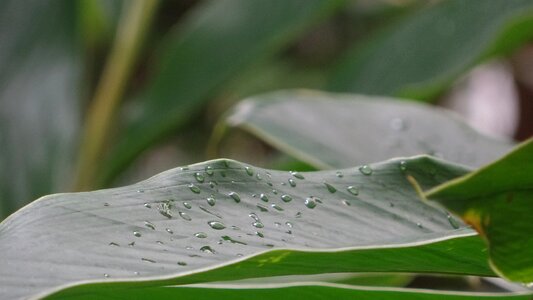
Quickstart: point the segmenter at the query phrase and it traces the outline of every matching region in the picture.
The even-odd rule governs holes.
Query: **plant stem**
[[[115,115],[123,95],[127,81],[130,76],[143,39],[156,8],[158,0],[133,0],[124,2],[124,10],[119,23],[115,40],[88,111],[80,148],[76,179],[74,185],[75,190],[85,190],[93,188],[97,173],[109,139]]]

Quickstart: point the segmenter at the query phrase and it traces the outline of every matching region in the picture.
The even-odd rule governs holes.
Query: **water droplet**
[[[423,225],[421,223],[417,222],[416,224],[419,228],[423,228]]]
[[[109,274],[105,273],[104,276],[105,278],[109,278],[110,277]]]
[[[291,171],[290,174],[296,178],[302,180],[306,178],[300,173],[295,171]]]
[[[407,163],[406,161],[402,161],[399,163],[399,167],[402,172],[405,172],[407,169]]]
[[[212,176],[214,174],[214,170],[213,170],[212,166],[206,166],[205,168],[205,172],[208,176]]]
[[[200,248],[200,252],[201,251],[205,253],[215,254],[213,253],[215,253],[214,249],[213,249],[209,246],[204,246]]]
[[[135,243],[134,241],[128,244],[128,245],[132,247],[136,244]]]
[[[315,208],[317,204],[316,205],[316,201],[312,197],[308,197],[307,199],[306,197],[305,203],[304,201],[305,206],[311,209]]]
[[[261,222],[257,221],[251,224],[253,225],[253,226],[257,228],[264,228],[264,224]]]
[[[347,191],[353,195],[358,195],[359,193],[359,189],[357,187],[353,186],[348,186],[347,189]]]
[[[179,211],[178,214],[179,212],[180,218],[181,216],[184,220],[191,221],[192,219],[187,213]]]
[[[265,194],[261,193],[260,195],[260,199],[265,202],[268,202],[269,200],[268,196]]]
[[[200,188],[192,183],[191,182],[188,186],[190,190],[194,193],[199,194],[201,192]]]
[[[102,204],[106,207],[110,206],[110,204],[106,202],[107,203]]]
[[[371,175],[373,171],[372,168],[368,165],[364,165],[360,167],[359,170],[363,175]]]
[[[253,213],[250,213],[249,216],[250,217],[256,221],[260,221],[259,216],[258,218],[257,214]]]
[[[142,235],[140,232],[136,231],[134,231],[133,234],[135,237],[141,237]]]
[[[263,238],[264,238],[264,234],[260,232],[256,231],[255,234],[260,237]]]
[[[279,222],[274,222],[274,225],[279,228],[281,225],[281,223]]]
[[[406,123],[403,119],[399,118],[394,118],[390,120],[389,125],[392,130],[397,131],[402,131],[406,129],[407,128],[407,124]]]
[[[460,228],[460,224],[453,216],[448,213],[447,216],[448,221],[453,228],[456,229]]]
[[[268,209],[264,206],[259,204],[255,205],[258,207],[261,212],[268,212]]]
[[[278,193],[279,192],[275,189],[273,189],[272,192],[273,194],[277,195]]]
[[[250,176],[253,176],[254,172],[252,168],[247,166],[245,168],[246,173]]]
[[[297,212],[295,215],[295,218],[301,218],[302,217],[302,213],[301,212]]]
[[[288,221],[285,223],[287,227],[292,228],[293,228],[293,224],[290,222]]]
[[[152,259],[146,258],[141,258],[141,261],[152,263],[156,263],[156,261]]]
[[[271,207],[279,211],[283,211],[284,209],[276,204],[271,204]]]
[[[155,225],[152,223],[148,221],[144,221],[144,225],[149,228],[153,230],[155,230]]]
[[[283,186],[284,186],[288,185],[284,182],[279,183]]]
[[[109,245],[112,246],[121,246],[119,244],[114,242],[110,242]]]
[[[207,238],[207,234],[203,232],[198,232],[194,234],[195,237],[200,238]]]
[[[295,187],[296,186],[296,182],[291,178],[292,179],[288,179],[288,182],[291,187]]]
[[[330,184],[326,182],[324,182],[324,184],[327,188],[330,193],[335,193],[337,191],[335,187]]]
[[[203,176],[200,172],[196,172],[194,175],[195,179],[200,183],[203,183],[205,179],[204,174]]]
[[[258,180],[262,180],[262,176],[258,173],[256,175],[256,179]]]
[[[286,194],[285,194],[281,196],[281,199],[282,201],[287,203],[291,201],[292,199],[292,197]]]
[[[213,195],[211,195],[211,196],[207,198],[207,202],[210,206],[214,206],[216,202],[216,201]]]
[[[211,189],[215,189],[216,184],[217,185],[216,181],[211,181],[210,180],[209,185]]]
[[[144,207],[147,208],[151,208],[152,207],[151,204],[147,203],[144,203]]]
[[[183,206],[188,209],[191,209],[192,207],[192,205],[191,204],[187,202],[183,202]]]
[[[336,177],[341,178],[344,176],[342,172],[341,171],[337,171],[336,173]]]
[[[187,264],[187,263],[182,261],[178,261],[177,264],[181,266],[186,266]]]
[[[181,169],[179,170],[184,171],[189,170],[189,167],[188,166],[184,166],[179,168]]]
[[[138,192],[136,193],[144,193],[144,190],[140,189],[136,191]]]
[[[168,232],[166,233],[173,234],[174,233],[172,229],[168,228],[164,229]]]
[[[223,223],[216,221],[209,221],[208,224],[210,227],[216,230],[221,230],[226,228],[226,227]]]
[[[241,200],[240,196],[235,192],[230,192],[228,195],[237,203],[239,203]]]
[[[224,241],[228,241],[234,244],[248,245],[246,243],[236,240],[228,236],[223,236],[221,237]]]
[[[343,204],[347,206],[351,206],[351,203],[350,202],[346,200],[342,200]]]
[[[271,182],[267,182],[267,186],[268,184],[271,188],[273,185]]]

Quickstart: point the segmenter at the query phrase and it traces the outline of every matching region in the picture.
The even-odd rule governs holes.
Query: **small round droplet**
[[[211,196],[207,198],[207,202],[210,206],[214,206],[216,202],[215,198],[214,198],[212,194]]]
[[[306,197],[305,203],[304,201],[305,206],[311,209],[315,208],[317,204],[315,200],[313,199],[315,198],[309,197],[307,199]]]
[[[283,211],[284,209],[278,205],[276,204],[271,204],[271,207],[279,211]]]
[[[134,231],[133,234],[135,237],[141,237],[142,235],[140,232],[136,231]]]
[[[246,172],[249,176],[253,176],[254,172],[252,168],[247,166],[246,168],[245,166],[245,170]]]
[[[268,210],[265,206],[258,204],[255,206],[262,212],[268,212]]]
[[[341,171],[337,171],[336,173],[336,177],[341,178],[344,176],[342,172]]]
[[[187,264],[187,263],[182,261],[178,261],[177,264],[181,266],[186,266]]]
[[[348,186],[347,189],[347,191],[353,195],[357,196],[359,193],[359,189],[357,187],[353,186]]]
[[[296,187],[296,182],[291,178],[287,180],[289,181],[288,182],[291,187]]]
[[[360,167],[359,170],[363,175],[371,175],[373,172],[372,168],[368,165],[364,165]]]
[[[256,179],[258,180],[262,180],[262,176],[258,173],[256,173]]]
[[[460,228],[460,224],[459,223],[453,216],[448,213],[447,215],[447,219],[451,226],[455,229],[456,229]]]
[[[226,228],[226,227],[223,223],[216,221],[209,221],[208,224],[210,227],[216,230],[221,230]]]
[[[144,225],[149,228],[153,230],[155,230],[155,225],[152,223],[148,221],[144,221]]]
[[[399,166],[400,170],[403,172],[405,172],[407,169],[407,162],[405,161],[400,161]]]
[[[211,166],[206,166],[205,168],[205,172],[208,176],[212,176],[214,173],[213,167]]]
[[[205,179],[204,174],[203,176],[200,172],[196,172],[194,175],[195,179],[200,183],[203,183]]]
[[[165,229],[167,233],[172,234],[174,233],[172,229],[168,228]]]
[[[260,199],[265,202],[268,202],[269,200],[268,196],[265,194],[261,193],[260,195]]]
[[[201,192],[200,188],[192,183],[191,182],[188,186],[190,190],[194,193],[199,194]]]
[[[258,231],[256,231],[255,234],[260,237],[263,238],[264,238],[264,234]]]
[[[302,180],[306,178],[300,173],[295,171],[291,171],[290,174],[296,178]]]
[[[179,211],[179,214],[184,220],[191,221],[192,219],[187,213]]]
[[[293,224],[290,222],[288,221],[285,223],[287,227],[292,228],[293,228]]]
[[[288,202],[292,201],[292,197],[286,194],[285,194],[281,196],[281,200],[284,202],[288,203]]]
[[[419,228],[423,228],[423,225],[421,223],[417,222],[416,224]]]
[[[147,208],[151,208],[152,207],[151,204],[147,203],[144,203],[144,207]]]
[[[111,276],[109,274],[105,273],[104,276],[105,278],[109,278]]]
[[[257,221],[251,224],[253,225],[253,226],[257,228],[264,228],[264,224],[261,222]]]
[[[200,248],[200,252],[201,251],[205,253],[215,254],[213,253],[215,253],[214,249],[213,249],[209,246],[204,246]]]
[[[326,182],[324,182],[324,184],[330,193],[335,193],[337,191],[335,187],[330,184]]]
[[[230,192],[228,195],[237,203],[239,203],[241,200],[240,196],[235,192]]]
[[[183,202],[183,206],[188,209],[191,209],[192,207],[192,205],[191,204],[187,202]]]
[[[200,238],[207,238],[207,234],[203,232],[198,232],[194,234],[195,237]]]
[[[279,192],[275,189],[273,189],[272,192],[273,194],[277,195],[278,193]]]

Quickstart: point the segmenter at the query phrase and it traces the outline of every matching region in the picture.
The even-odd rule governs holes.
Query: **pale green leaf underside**
[[[428,157],[404,159],[406,170],[401,171],[399,159],[371,165],[372,174],[366,175],[357,168],[343,170],[302,173],[305,178],[285,172],[260,169],[234,161],[218,160],[194,165],[184,169],[173,169],[134,185],[120,188],[83,193],[51,195],[36,201],[0,223],[0,298],[14,299],[46,294],[82,283],[109,282],[71,288],[63,293],[70,295],[92,291],[98,287],[157,286],[284,275],[345,272],[429,272],[494,276],[488,265],[483,244],[474,231],[449,218],[447,213],[421,202],[406,178],[408,174],[414,177],[425,190],[468,172],[464,168]],[[315,197],[316,207],[310,208],[303,203],[310,195]],[[207,224],[212,221],[220,222],[226,227],[217,231]],[[230,196],[231,191],[239,194],[240,203]],[[212,207],[206,199],[212,195],[216,202]],[[194,237],[199,232],[207,234],[205,238]],[[137,283],[111,283],[130,280]],[[268,198],[268,202],[261,200],[261,193]],[[216,253],[209,253],[204,246],[208,246]]]
[[[276,147],[307,163],[319,168],[339,168],[389,159],[389,158],[425,154],[443,157],[445,160],[471,166],[480,166],[498,158],[512,147],[512,143],[493,139],[479,133],[465,123],[461,118],[446,110],[418,103],[383,97],[328,93],[304,90],[288,90],[269,93],[247,99],[238,104],[227,118],[227,124],[247,130]]]

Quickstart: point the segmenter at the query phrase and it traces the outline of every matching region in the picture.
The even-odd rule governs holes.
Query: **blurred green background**
[[[533,133],[533,2],[528,0],[455,0],[433,1],[399,0],[182,0],[130,0],[5,0],[0,2],[0,220],[40,196],[52,193],[95,189],[122,185],[141,180],[164,170],[209,159],[206,149],[214,127],[232,105],[250,95],[286,88],[307,88],[339,92],[395,96],[447,107],[464,116],[472,126],[489,135],[522,140]],[[270,168],[306,170],[310,168],[245,132],[235,131],[216,147],[216,155],[235,159]]]

